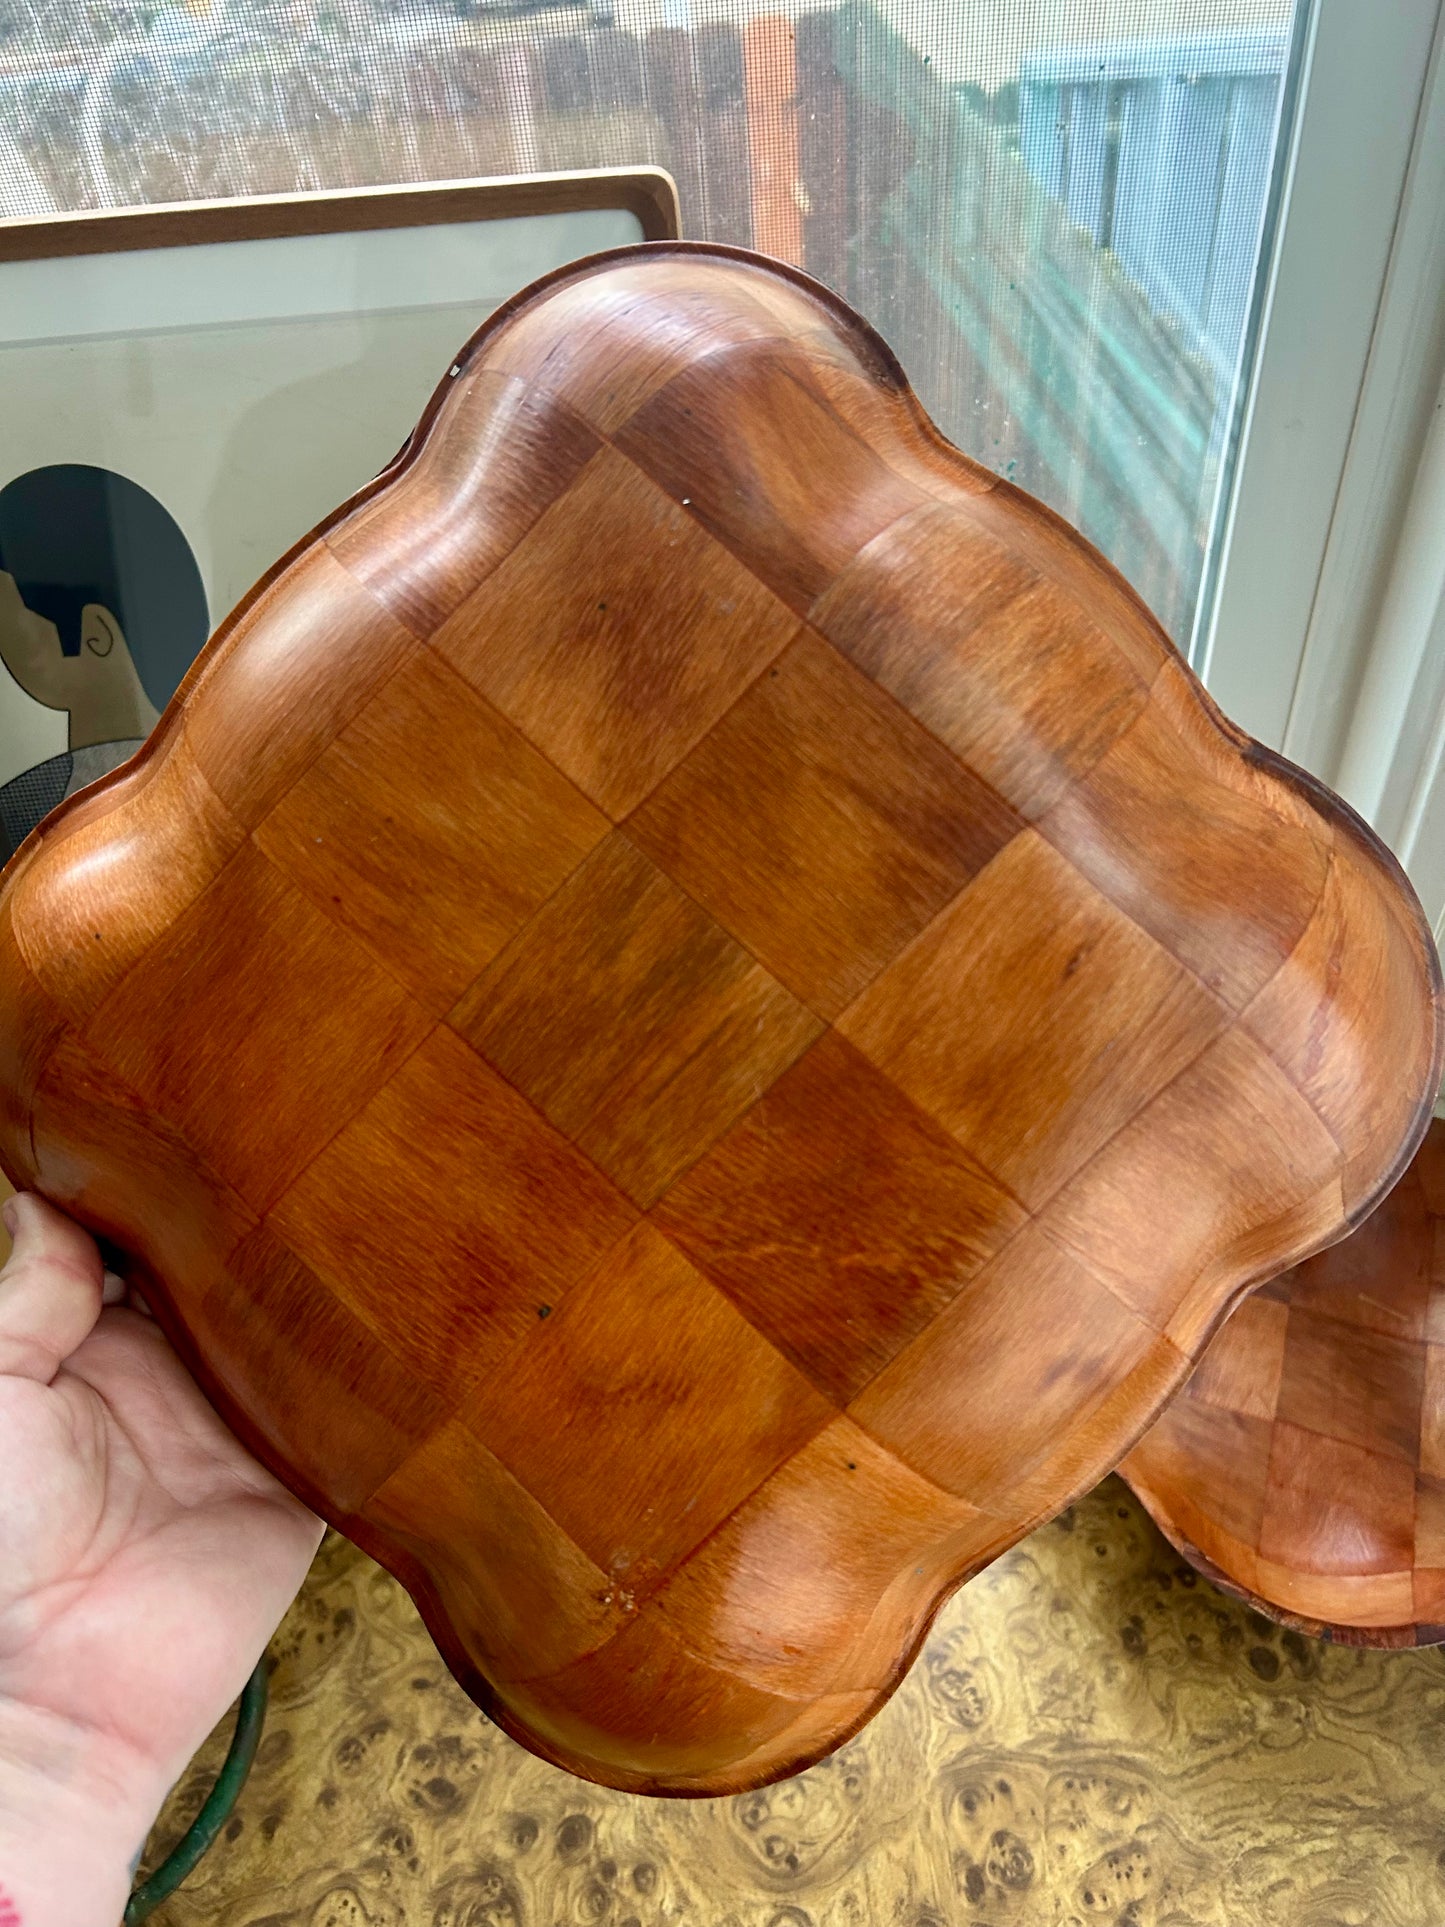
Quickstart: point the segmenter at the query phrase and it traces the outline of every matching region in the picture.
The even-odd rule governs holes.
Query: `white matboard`
[[[278,556],[392,459],[464,342],[500,303],[539,276],[578,257],[647,238],[640,214],[627,204],[503,217],[370,227],[0,261],[0,487],[31,470],[59,463],[86,464],[120,473],[153,494],[178,522],[197,557],[213,627]],[[68,716],[32,700],[0,664],[0,784],[66,747]],[[356,198],[346,195],[346,219],[356,221]]]

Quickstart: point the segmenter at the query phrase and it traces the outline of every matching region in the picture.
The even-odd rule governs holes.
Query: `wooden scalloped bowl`
[[[1286,1624],[1346,1643],[1394,1647],[1445,1642],[1445,1121],[1436,1119],[1401,1181],[1359,1230],[1252,1295],[1223,1325],[1188,1383],[1119,1468],[1166,1535],[1203,1574]]]
[[[0,892],[0,1144],[6,1169],[115,1242],[215,1403],[267,1464],[411,1588],[456,1676],[509,1731],[546,1758],[614,1787],[713,1795],[792,1773],[840,1742],[887,1699],[949,1591],[1110,1468],[1169,1396],[1240,1293],[1348,1229],[1412,1154],[1438,1077],[1437,962],[1417,905],[1391,858],[1339,801],[1226,724],[1120,576],[1056,517],[943,442],[872,330],[801,274],[732,250],[665,244],[585,261],[513,300],[465,348],[397,463],[297,547],[222,625],[139,758],[53,815],[15,857]]]

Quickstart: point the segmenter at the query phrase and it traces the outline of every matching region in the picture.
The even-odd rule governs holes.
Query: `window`
[[[1120,565],[1183,645],[1191,637],[1235,412],[1295,34],[1294,0],[851,0],[783,15],[754,0],[719,7],[666,0],[501,5],[485,0],[200,0],[160,6],[125,0],[0,0],[0,78],[12,151],[0,159],[16,208],[77,207],[656,160],[678,178],[688,233],[784,255],[846,295],[885,332],[930,410],[961,447],[1074,520]]]

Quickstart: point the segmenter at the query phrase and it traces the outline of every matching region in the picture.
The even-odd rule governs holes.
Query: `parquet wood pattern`
[[[1205,1573],[1285,1623],[1347,1643],[1392,1646],[1445,1643],[1445,1120],[1435,1119],[1404,1177],[1370,1218],[1346,1239],[1289,1271],[1242,1304],[1218,1333],[1185,1387],[1124,1461],[1120,1469],[1171,1541]]]
[[[1226,724],[1117,574],[1054,516],[941,441],[881,341],[845,306],[792,270],[727,249],[667,244],[585,261],[516,298],[464,348],[401,457],[266,576],[208,646],[141,756],[52,817],[16,856],[0,891],[0,1153],[7,1169],[113,1240],[216,1405],[271,1466],[411,1588],[458,1679],[543,1757],[624,1790],[700,1795],[762,1785],[840,1745],[893,1691],[947,1592],[1100,1477],[1155,1414],[1241,1293],[1346,1231],[1411,1156],[1440,1073],[1439,968],[1416,902],[1389,855],[1333,796]]]

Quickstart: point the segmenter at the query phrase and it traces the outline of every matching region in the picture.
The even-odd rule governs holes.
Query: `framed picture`
[[[495,306],[540,275],[592,251],[679,234],[676,187],[662,170],[644,168],[156,207],[0,222],[0,860],[60,800],[124,760],[142,741],[211,629],[281,553],[394,457],[460,347]]]

